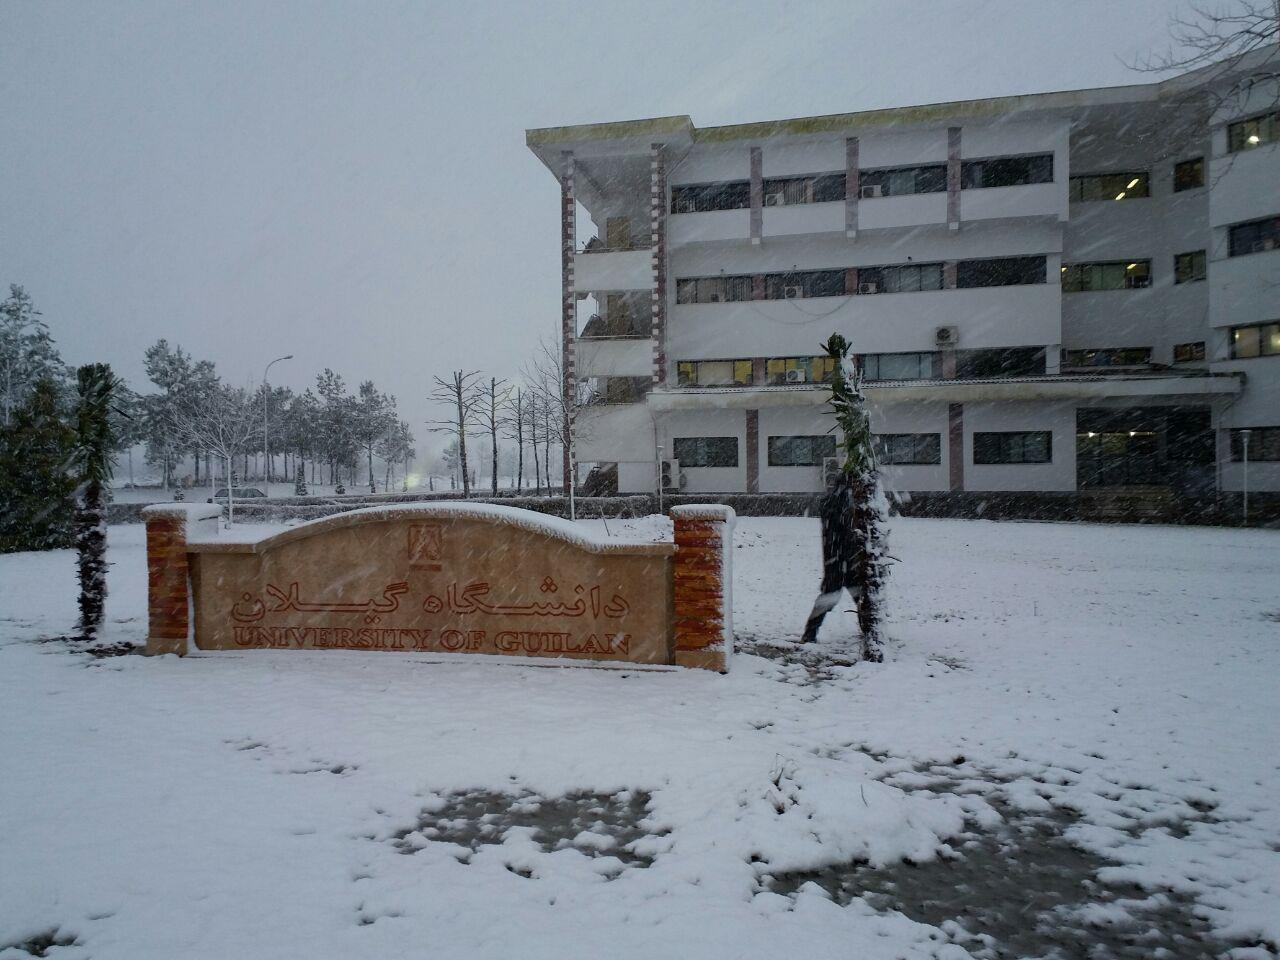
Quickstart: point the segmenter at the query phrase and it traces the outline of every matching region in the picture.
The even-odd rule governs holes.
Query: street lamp
[[[1243,463],[1242,479],[1243,511],[1242,525],[1247,526],[1248,522],[1248,475],[1249,453],[1249,442],[1251,433],[1250,429],[1244,429],[1240,431],[1242,441]]]
[[[271,460],[268,439],[268,419],[270,388],[267,379],[271,366],[281,361],[293,359],[293,355],[285,355],[269,362],[264,370],[263,382],[264,388],[263,414],[264,424],[264,473],[266,478],[267,494],[270,497],[271,469]]]

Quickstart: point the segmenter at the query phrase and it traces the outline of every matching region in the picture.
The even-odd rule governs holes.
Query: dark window
[[[1207,259],[1205,250],[1175,254],[1174,283],[1178,284],[1206,279],[1207,273]]]
[[[863,374],[865,379],[873,381],[931,379],[934,375],[934,353],[885,353],[883,354],[868,354],[863,357]]]
[[[1228,151],[1233,152],[1250,149],[1280,140],[1280,111],[1235,122],[1228,125]]]
[[[845,197],[845,175],[840,173],[809,176],[781,178],[770,178],[763,181],[764,206],[779,206],[819,202],[842,201]]]
[[[946,165],[933,165],[863,170],[859,173],[860,195],[865,198],[941,192],[946,190]]]
[[[1248,449],[1249,461],[1280,461],[1280,427],[1258,427],[1249,429],[1249,440]],[[1238,462],[1244,460],[1244,428],[1230,430],[1231,459]]]
[[[1052,459],[1052,434],[1048,431],[1027,432],[986,432],[973,434],[973,463],[978,464],[1018,464],[1049,463]]]
[[[845,292],[844,270],[824,270],[769,274],[765,275],[765,299],[797,299],[815,297],[844,296]]]
[[[672,187],[671,213],[706,212],[720,210],[745,209],[750,207],[750,185],[748,180],[707,184]]]
[[[1280,323],[1265,324],[1235,327],[1231,332],[1231,355],[1232,359],[1254,358],[1264,356],[1280,355]]]
[[[1071,264],[1062,266],[1061,283],[1063,292],[1088,292],[1143,288],[1151,286],[1150,260],[1136,260]]]
[[[956,351],[957,368],[956,379],[988,379],[1027,376],[1043,376],[1046,372],[1046,353],[1043,347],[1009,347],[1011,348]]]
[[[961,184],[963,189],[996,187],[1053,182],[1053,154],[1042,154],[1030,156],[1004,157],[965,161],[961,164]]]
[[[1134,366],[1150,364],[1152,348],[1108,348],[1106,349],[1073,350],[1065,351],[1062,362],[1063,367],[1091,367]]]
[[[1173,348],[1173,362],[1178,363],[1204,361],[1206,357],[1206,345],[1204,341],[1176,344]]]
[[[1041,256],[974,260],[962,260],[957,263],[957,288],[967,288],[1045,283],[1046,258]]]
[[[941,290],[943,286],[943,265],[938,263],[858,268],[858,285],[859,293],[890,293]]]
[[[824,458],[836,456],[836,443],[834,435],[823,436],[772,436],[768,438],[768,466],[821,466]]]
[[[1204,157],[1198,157],[1177,163],[1174,168],[1173,189],[1175,193],[1204,186]]]
[[[1266,251],[1280,249],[1280,216],[1234,225],[1229,230],[1229,255],[1233,257]]]
[[[1145,198],[1149,196],[1149,175],[1145,172],[1131,172],[1100,174],[1071,177],[1069,181],[1069,200],[1074,201],[1094,201]]]
[[[648,393],[652,384],[652,377],[598,377],[587,381],[588,392],[584,402],[590,405],[619,404],[641,402]]]
[[[835,361],[829,357],[812,357],[769,358],[766,362],[766,384],[771,385],[785,385],[789,383],[827,382],[831,380],[835,367]]]
[[[749,359],[682,361],[677,362],[678,385],[682,387],[715,387],[752,385],[753,362]]]
[[[725,276],[705,278],[692,278],[676,279],[676,303],[681,304],[733,302],[751,300],[753,276]]]
[[[714,467],[738,467],[738,441],[736,437],[696,437],[692,438],[674,438],[673,449],[675,459],[679,461],[681,468]]]
[[[873,435],[873,442],[878,462],[885,464],[900,464],[935,465],[941,463],[941,435],[936,433],[920,433],[918,434],[881,434]]]

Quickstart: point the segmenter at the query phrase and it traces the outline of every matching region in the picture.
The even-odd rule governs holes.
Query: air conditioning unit
[[[954,326],[941,326],[936,328],[935,333],[935,345],[941,347],[953,347],[956,343],[958,339],[958,328]]]
[[[674,459],[663,459],[661,463],[661,473],[660,482],[663,493],[676,493],[683,486],[684,476],[680,468],[679,461]]]
[[[801,369],[792,369],[786,371],[785,375],[787,383],[806,383],[806,372]]]
[[[802,285],[786,285],[783,289],[784,299],[794,299],[805,298],[804,289]]]
[[[859,294],[877,294],[879,291],[879,286],[878,282],[872,281],[868,281],[864,282],[859,282],[858,289]]]
[[[861,186],[860,194],[862,198],[879,198],[883,196],[883,187],[879,183]]]
[[[822,463],[822,474],[824,487],[828,489],[833,487],[841,471],[841,463],[839,458],[835,457],[824,457]]]
[[[781,192],[775,192],[764,195],[764,205],[769,206],[780,206],[785,205],[785,195]]]

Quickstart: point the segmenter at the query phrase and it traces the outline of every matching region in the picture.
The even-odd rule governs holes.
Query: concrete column
[[[949,487],[952,492],[964,491],[964,443],[963,404],[951,402],[948,406],[948,445]]]
[[[846,237],[851,239],[856,237],[858,226],[858,206],[860,194],[859,157],[859,142],[857,137],[846,138],[846,155],[845,226]]]
[[[943,288],[949,290],[957,288],[958,270],[958,262],[954,260],[949,260],[943,262]]]
[[[758,147],[751,147],[749,152],[750,158],[750,236],[752,245],[759,245],[762,240],[763,200],[762,149]]]
[[[222,509],[216,504],[164,504],[144,507],[143,516],[146,527],[148,578],[148,633],[146,655],[187,654],[190,631],[189,607],[191,598],[189,585],[188,530],[194,531],[198,526],[213,527],[207,532],[214,533]]]
[[[947,131],[948,142],[946,179],[948,203],[948,227],[955,231],[960,227],[961,185],[961,127],[949,127]]]
[[[858,267],[847,267],[844,272],[844,293],[847,295],[856,295],[858,292]]]
[[[570,151],[562,151],[561,196],[562,301],[562,396],[566,414],[566,435],[573,437],[573,403],[575,395],[574,342],[576,334],[576,295],[574,277],[574,263],[576,251],[576,204],[574,180],[574,158]],[[562,466],[564,490],[567,494],[572,483],[570,445],[565,443],[562,453]]]
[[[745,441],[746,447],[746,492],[750,494],[759,493],[760,440],[759,433],[759,409],[747,409],[746,416]],[[762,367],[763,361],[759,361]]]
[[[726,671],[733,647],[732,602],[732,533],[736,517],[733,510],[725,505],[677,505],[671,508],[677,550],[673,560],[674,629],[674,662],[680,666]]]
[[[666,252],[666,216],[667,212],[665,159],[663,143],[652,143],[650,149],[650,179],[651,301],[652,377],[654,386],[665,385],[667,377],[666,336],[665,324],[667,289]]]
[[[752,300],[761,301],[766,300],[766,283],[764,274],[757,274],[752,276]]]

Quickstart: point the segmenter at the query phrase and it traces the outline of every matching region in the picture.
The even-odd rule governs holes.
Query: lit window
[[[1086,175],[1071,177],[1069,181],[1069,199],[1074,202],[1133,199],[1149,197],[1149,175],[1145,172],[1126,172],[1120,173]]]
[[[1235,122],[1228,125],[1228,151],[1235,152],[1251,149],[1280,140],[1280,111]]]

